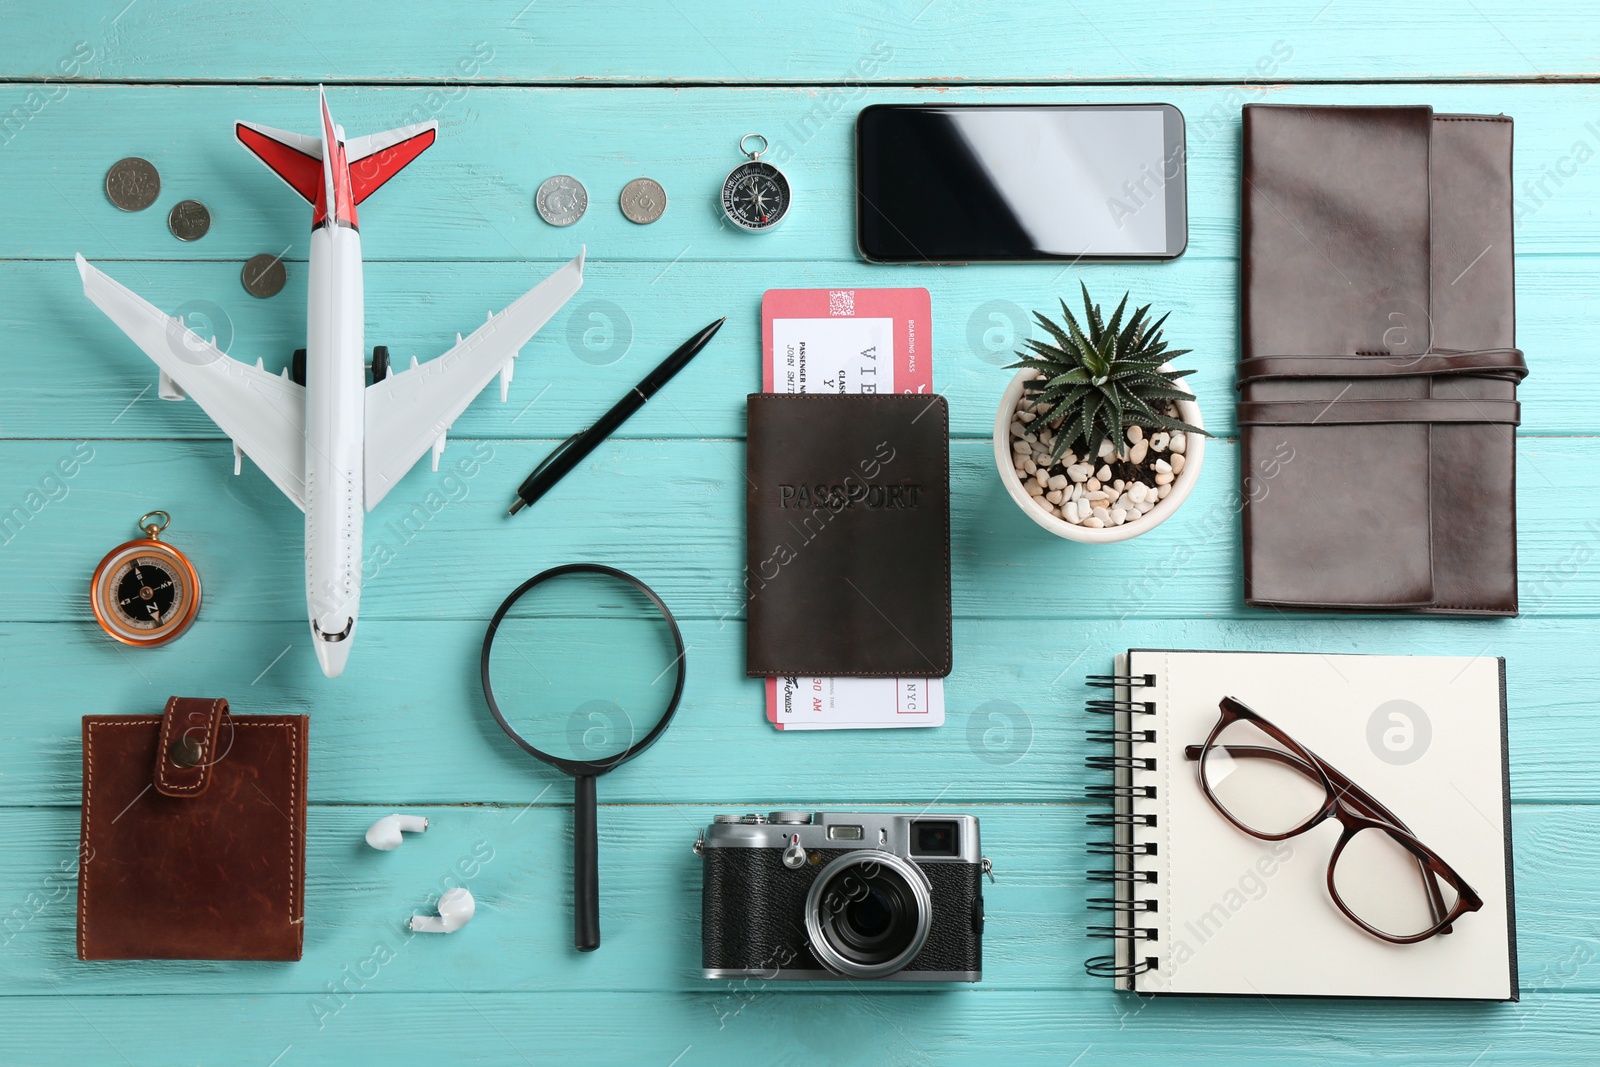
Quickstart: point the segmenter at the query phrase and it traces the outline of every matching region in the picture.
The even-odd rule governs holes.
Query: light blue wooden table
[[[741,4],[497,0],[476,4],[12,2],[0,9],[0,521],[0,827],[0,1064],[301,1064],[1140,1063],[1594,1063],[1600,1060],[1600,871],[1596,616],[1600,611],[1596,321],[1600,319],[1600,7],[1493,0],[1245,0],[1224,4],[916,0]],[[1081,675],[1129,644],[1507,656],[1522,999],[1515,1005],[1124,998],[1084,976]],[[1529,358],[1518,472],[1523,616],[1515,622],[1290,616],[1242,608],[1237,523],[1213,521],[1238,482],[1232,411],[1237,291],[1239,107],[1249,101],[1412,103],[1516,118],[1518,337]],[[937,383],[951,400],[956,665],[946,726],[934,732],[779,735],[763,720],[759,684],[742,677],[743,395],[759,387],[758,299],[767,287],[925,285],[933,294]],[[343,679],[322,678],[305,643],[300,516],[253,466],[233,479],[229,444],[193,405],[157,403],[152,365],[83,299],[70,258],[80,251],[168,311],[210,309],[238,357],[277,369],[303,340],[306,209],[232,141],[234,119],[309,130],[319,81],[351,134],[437,117],[440,143],[364,207],[369,343],[429,357],[587,244],[586,287],[524,353],[509,406],[485,395],[457,425],[440,474],[417,470],[370,516],[366,550],[393,554],[367,588],[360,645]],[[237,711],[312,715],[305,954],[298,964],[80,963],[73,942],[81,714],[151,712],[171,693],[226,695]],[[851,140],[855,112],[869,102],[1169,100],[1189,117],[1191,239],[1186,256],[1168,265],[872,268],[853,254]],[[978,814],[995,868],[981,986],[945,990],[710,984],[699,980],[699,868],[689,844],[715,811],[930,805]],[[1059,543],[1036,528],[1002,495],[987,439],[1009,345],[1004,304],[1042,308],[1082,280],[1104,295],[1127,289],[1174,311],[1169,332],[1192,356],[1214,442],[1200,487],[1177,518],[1136,543],[1098,548]],[[574,558],[624,566],[653,584],[678,613],[692,648],[686,703],[660,745],[602,783],[603,948],[583,957],[571,951],[567,784],[519,757],[484,714],[475,666],[485,618],[517,580]],[[200,624],[165,650],[123,652],[90,619],[84,591],[94,564],[148,507],[165,507],[208,583]],[[501,520],[514,484],[553,443],[594,417],[675,343],[723,313],[730,321],[713,346],[581,471],[513,525]],[[752,238],[718,227],[715,193],[749,131],[771,138],[797,190],[795,215],[776,234]],[[406,938],[401,922],[463,876],[480,903],[475,923],[450,939]],[[164,181],[154,209],[123,215],[103,195],[106,167],[130,153],[152,159]],[[554,172],[578,175],[593,201],[581,224],[559,231],[535,217],[532,190]],[[428,813],[434,829],[389,855],[360,844],[367,823],[395,808]],[[637,228],[615,210],[617,190],[640,174],[662,181],[672,202],[662,222]],[[245,257],[286,250],[291,283],[277,299],[253,300],[237,282]],[[212,209],[210,236],[183,246],[165,231],[166,210],[191,195]],[[81,441],[93,454],[69,480],[49,473]],[[445,481],[454,462],[474,455],[475,474]]]

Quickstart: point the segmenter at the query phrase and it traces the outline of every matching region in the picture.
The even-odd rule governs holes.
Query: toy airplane
[[[325,675],[338,677],[349,656],[358,617],[362,575],[363,513],[371,510],[431,446],[435,471],[451,424],[498,373],[504,402],[518,351],[582,285],[583,252],[546,279],[434,361],[390,374],[386,349],[374,350],[372,386],[366,385],[362,267],[356,207],[435,141],[436,121],[347,140],[342,127],[334,125],[323,96],[320,138],[240,122],[237,138],[314,208],[310,253],[306,351],[279,377],[230,357],[78,256],[85,294],[157,364],[163,399],[193,398],[233,441],[235,475],[245,454],[305,513],[305,580],[313,647]]]

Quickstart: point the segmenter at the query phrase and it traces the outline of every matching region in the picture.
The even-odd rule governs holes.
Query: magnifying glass
[[[505,733],[527,753],[575,779],[574,824],[574,944],[578,951],[592,951],[600,945],[596,803],[596,778],[639,754],[660,737],[677,708],[685,682],[685,647],[677,623],[662,600],[638,578],[609,566],[582,563],[559,566],[535,575],[511,593],[491,618],[482,646],[481,677],[488,709]]]

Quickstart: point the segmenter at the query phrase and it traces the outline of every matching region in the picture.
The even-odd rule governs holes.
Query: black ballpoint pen
[[[678,348],[589,428],[569,437],[554,449],[530,474],[519,487],[508,514],[514,515],[523,508],[534,503],[577,465],[680,371],[715,335],[727,319],[723,318],[712,323]]]

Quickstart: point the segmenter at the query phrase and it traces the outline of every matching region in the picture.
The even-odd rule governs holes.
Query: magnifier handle
[[[575,780],[574,825],[574,944],[578,951],[586,952],[596,950],[600,944],[598,854],[596,779],[592,776],[577,776]]]

